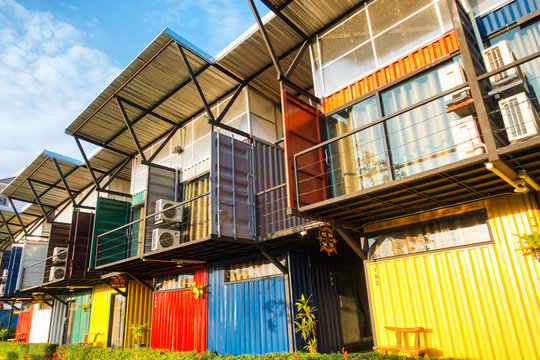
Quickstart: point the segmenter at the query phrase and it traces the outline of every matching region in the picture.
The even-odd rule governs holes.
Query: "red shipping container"
[[[23,342],[28,342],[29,337],[31,328],[32,320],[34,309],[34,305],[32,304],[29,309],[29,311],[19,313],[18,320],[16,328],[16,334],[23,334],[24,340]]]
[[[206,351],[207,309],[207,300],[206,291],[196,300],[192,289],[184,289],[178,290],[158,292],[154,293],[152,315],[151,344],[152,348],[164,349],[174,351]],[[197,285],[201,284],[206,288],[207,282],[207,272],[205,267],[200,267],[195,269],[194,280]]]

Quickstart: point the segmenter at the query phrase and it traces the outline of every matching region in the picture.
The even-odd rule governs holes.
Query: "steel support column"
[[[144,281],[145,280],[140,279],[134,275],[130,273],[126,273],[127,275],[137,282],[151,291],[154,292],[155,288]]]
[[[74,208],[77,207],[77,204],[68,185],[63,173],[56,159],[54,158],[52,158],[54,164],[61,179],[61,180],[65,187],[67,193],[72,203]]]
[[[26,230],[26,228],[23,223],[21,217],[20,219],[20,215],[17,210],[12,199],[9,196],[8,199],[18,220],[21,227],[26,237],[28,234]]]
[[[42,212],[47,222],[49,222],[49,218],[47,212],[46,212],[44,207],[33,185],[32,186],[32,181],[28,178],[27,177],[27,182],[34,196],[36,201]]]
[[[339,227],[335,227],[336,231],[344,240],[351,248],[361,260],[367,260],[366,254],[364,252],[361,247],[350,235],[345,229]]]
[[[303,55],[307,49],[309,44],[308,40],[304,41],[304,42],[299,50],[296,55],[294,59],[286,73],[284,77],[285,79],[289,80],[294,71],[299,63]]]
[[[143,161],[147,161],[141,146],[137,138],[133,128],[129,121],[127,114],[123,105],[122,102],[119,97],[115,96],[117,103],[122,115],[124,121],[128,129],[140,155]]]
[[[217,119],[214,121],[217,123],[221,123],[221,122],[226,115],[233,104],[241,92],[245,87],[248,84],[243,82],[238,86],[230,100],[224,109],[219,115]]]
[[[163,149],[172,138],[176,132],[180,127],[180,125],[178,123],[169,133],[157,150],[152,154],[148,160],[148,162],[152,163],[152,162]]]
[[[10,228],[8,223],[5,218],[2,211],[0,211],[0,216],[7,230],[10,237],[11,237],[12,241],[14,241],[14,237],[12,232]]]
[[[144,115],[150,115],[171,125],[177,126],[177,123],[163,116],[156,113],[151,110],[145,108],[133,102],[118,95],[116,95],[116,98],[121,100],[122,102],[127,104],[138,109],[144,113]]]
[[[306,34],[295,24],[287,17],[281,12],[281,10],[275,7],[267,0],[259,0],[267,7],[278,17],[283,21],[294,31],[303,39],[307,39],[308,35]]]
[[[99,184],[92,168],[80,141],[78,137],[79,136],[74,135],[74,138],[77,145],[84,160],[92,178],[96,187],[96,189],[99,189]]]

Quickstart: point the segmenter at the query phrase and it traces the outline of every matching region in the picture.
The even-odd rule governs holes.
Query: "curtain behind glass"
[[[181,231],[182,235],[181,242],[185,242],[208,237],[209,235],[209,202],[210,196],[208,195],[187,203],[183,205],[183,215],[181,227]],[[209,192],[210,183],[209,176],[204,176],[193,181],[187,183],[183,185],[183,190],[182,199],[185,201],[192,199],[202,194]]]

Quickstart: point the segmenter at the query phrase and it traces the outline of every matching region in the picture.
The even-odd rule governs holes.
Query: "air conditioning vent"
[[[488,71],[494,71],[516,60],[515,56],[510,49],[507,42],[503,40],[483,51],[484,62]],[[520,75],[519,67],[514,67],[490,77],[490,82],[494,88],[500,87],[519,79]]]
[[[500,100],[499,105],[508,137],[510,141],[516,141],[536,135],[538,132],[538,127],[536,114],[526,93],[522,93]]]
[[[53,256],[52,260],[55,262],[65,262],[67,258],[67,252],[68,248],[66,247],[54,247],[53,250]]]
[[[451,129],[455,144],[457,153],[460,160],[485,153],[485,145],[482,143],[475,118],[471,115],[466,117],[456,120],[451,123]]]
[[[155,216],[155,221],[157,224],[165,222],[180,222],[182,219],[182,212],[183,206],[181,205],[175,208],[169,209],[170,208],[180,203],[176,202],[162,199],[156,200],[155,213],[161,212]],[[168,209],[167,211],[162,212],[164,209]]]
[[[161,229],[154,229],[152,233],[152,250],[156,250],[168,248],[176,245],[180,244],[180,231],[175,230]]]
[[[3,281],[7,281],[8,275],[9,270],[7,269],[3,269],[1,280]]]
[[[465,83],[465,76],[462,68],[459,63],[455,62],[450,65],[443,68],[438,71],[438,75],[442,91],[446,91],[450,89]],[[457,114],[468,112],[465,110],[460,110],[462,107],[470,105],[472,101],[469,88],[466,88],[445,96],[444,98],[447,109],[447,112],[460,112]]]
[[[65,267],[63,266],[53,266],[50,268],[49,281],[60,280],[64,279],[65,275]]]

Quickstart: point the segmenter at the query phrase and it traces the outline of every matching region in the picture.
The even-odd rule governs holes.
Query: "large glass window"
[[[326,96],[382,66],[387,64],[442,35],[446,31],[452,28],[447,6],[445,2],[440,0],[418,0],[413,2],[389,0],[376,0],[327,32],[319,36],[312,46],[312,56],[317,94],[321,96]]]
[[[162,276],[156,279],[155,291],[164,291],[171,290],[188,289],[193,285],[194,281],[194,271],[190,271],[188,272],[183,272],[178,274],[174,274]]]
[[[416,224],[384,230],[376,234],[368,234],[369,252],[370,259],[377,259],[443,249],[491,241],[490,233],[487,222],[487,215],[485,211],[478,211]]]
[[[224,282],[233,282],[237,281],[248,280],[265,277],[280,275],[282,274],[278,268],[272,263],[265,259],[255,260],[233,265],[226,265],[224,273]],[[284,259],[280,262],[284,263]]]

